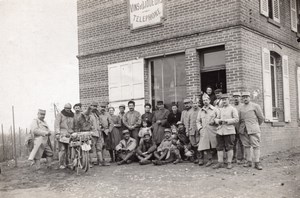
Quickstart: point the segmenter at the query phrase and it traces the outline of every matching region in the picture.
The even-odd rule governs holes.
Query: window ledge
[[[279,28],[281,28],[281,27],[280,23],[277,22],[270,18],[268,18],[268,22]]]
[[[284,127],[285,126],[285,122],[281,122],[277,121],[278,122],[272,122],[272,127]]]

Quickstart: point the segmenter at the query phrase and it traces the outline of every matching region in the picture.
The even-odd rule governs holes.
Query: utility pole
[[[17,158],[16,143],[16,139],[15,130],[15,126],[14,111],[14,106],[12,106],[12,111],[13,123],[13,127],[14,141],[14,149],[15,163],[15,167],[17,167]]]

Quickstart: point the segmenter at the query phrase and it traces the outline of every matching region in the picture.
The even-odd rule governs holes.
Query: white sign
[[[135,29],[147,26],[149,26],[157,24],[162,23],[163,15],[163,0],[129,0],[129,9],[130,25],[131,29]]]

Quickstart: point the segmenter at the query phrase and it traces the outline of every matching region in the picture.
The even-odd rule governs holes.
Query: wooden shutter
[[[283,80],[283,86],[284,110],[284,114],[285,122],[291,122],[291,116],[290,103],[290,99],[289,82],[289,71],[288,60],[288,56],[284,55],[283,57],[282,55],[282,62]]]
[[[273,4],[272,8],[273,10],[273,20],[279,23],[280,23],[280,9],[279,0],[272,0]]]
[[[296,0],[290,0],[290,5],[291,21],[291,27],[292,31],[297,32],[297,11],[296,6],[297,8]]]
[[[115,101],[121,98],[121,90],[120,77],[121,79],[120,65],[118,64],[108,65],[108,75],[109,93],[109,101]]]
[[[269,11],[268,0],[260,0],[260,10],[261,14],[267,17],[269,16]]]
[[[298,86],[298,117],[300,120],[300,67],[297,67],[297,80],[298,84],[297,82]]]
[[[271,121],[273,120],[272,109],[272,94],[271,79],[270,60],[270,52],[268,49],[264,48],[262,48],[262,62],[263,80],[263,88],[264,102],[264,106],[265,120],[267,121]]]

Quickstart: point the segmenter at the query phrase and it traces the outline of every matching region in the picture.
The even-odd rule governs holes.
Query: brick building
[[[300,0],[156,0],[78,0],[78,27],[79,49],[80,97],[81,103],[88,104],[94,101],[109,101],[113,107],[132,99],[136,101],[138,110],[143,111],[143,104],[148,101],[155,106],[157,100],[164,100],[167,106],[174,102],[179,102],[180,109],[184,98],[200,94],[208,85],[217,88],[222,88],[224,92],[248,91],[252,93],[252,100],[260,104],[263,108],[266,120],[262,127],[262,150],[264,154],[300,145],[300,44],[296,41],[300,36]]]

